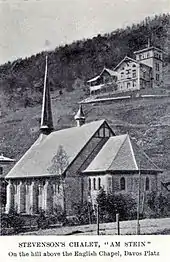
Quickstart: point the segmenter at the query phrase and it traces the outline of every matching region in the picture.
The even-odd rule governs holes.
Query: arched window
[[[150,182],[148,177],[146,177],[145,186],[146,191],[149,191],[150,187]]]
[[[96,178],[93,178],[93,189],[96,190]]]
[[[91,191],[91,178],[89,178],[89,191]]]
[[[101,178],[99,176],[98,181],[98,190],[102,189],[101,188]]]
[[[125,190],[125,178],[123,176],[120,180],[120,190]]]

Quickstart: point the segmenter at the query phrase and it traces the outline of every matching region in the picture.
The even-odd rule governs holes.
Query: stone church
[[[95,199],[98,192],[102,188],[108,193],[129,193],[135,196],[138,192],[139,178],[139,172],[140,174],[141,187],[145,192],[158,191],[160,186],[158,176],[161,171],[149,158],[130,138],[127,134],[117,136],[109,125],[105,119],[86,123],[81,104],[75,118],[75,126],[65,129],[55,131],[53,125],[49,86],[47,83],[47,58],[46,63],[44,85],[40,133],[39,137],[18,162],[14,166],[6,176],[7,186],[7,197],[6,212],[9,213],[14,210],[18,213],[27,214],[36,214],[43,210],[48,214],[53,214],[54,210],[61,210],[65,211],[67,215],[73,215],[73,205],[85,201],[91,201],[95,204]],[[59,155],[59,150],[63,152]]]

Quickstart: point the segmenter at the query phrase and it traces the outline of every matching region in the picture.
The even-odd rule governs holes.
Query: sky
[[[42,51],[43,50],[52,50],[57,46],[61,45],[85,38],[90,38],[98,34],[102,34],[111,32],[115,29],[124,27],[143,20],[147,16],[152,16],[155,14],[166,13],[170,12],[170,0],[0,0],[0,64],[20,58],[24,58]]]

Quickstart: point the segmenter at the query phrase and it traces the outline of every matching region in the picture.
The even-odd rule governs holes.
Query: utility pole
[[[117,213],[116,216],[117,230],[117,234],[120,235],[120,226],[119,217],[119,213]]]
[[[97,235],[99,235],[99,204],[97,204]]]
[[[138,196],[137,211],[137,227],[136,234],[139,235],[140,235],[140,220],[139,222],[140,218],[140,191],[141,179],[141,175],[140,164],[139,166],[139,170],[138,168],[139,174],[139,181],[138,192]]]

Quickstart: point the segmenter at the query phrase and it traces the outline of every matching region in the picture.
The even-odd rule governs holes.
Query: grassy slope
[[[116,134],[129,133],[130,136],[138,141],[138,143],[160,168],[166,169],[170,169],[170,100],[168,96],[163,98],[151,99],[135,99],[127,101],[115,101],[111,103],[88,105],[84,105],[84,110],[87,117],[87,122],[100,119],[106,119],[112,127]],[[38,136],[39,119],[41,112],[41,106],[37,106],[31,108],[21,109],[14,112],[10,112],[0,119],[0,146],[3,153],[18,160],[31,145],[35,141]],[[75,125],[74,115],[78,108],[77,104],[84,96],[83,91],[74,91],[70,93],[66,93],[61,96],[57,96],[54,92],[52,101],[54,125],[56,129],[65,128]],[[8,168],[4,171],[7,172]]]
[[[20,235],[74,235],[96,235],[96,226],[97,225],[94,224],[90,225],[75,226],[67,227],[59,227],[57,228],[40,230],[32,232],[23,233]],[[169,235],[170,233],[170,218],[163,218],[159,219],[145,219],[140,221],[141,229],[141,234],[152,234],[150,235],[157,234],[162,234]],[[136,233],[136,220],[131,220],[133,221],[121,221],[120,224],[120,234],[123,235],[135,235]],[[103,235],[116,235],[117,233],[117,226],[115,222],[111,223],[106,223],[100,224],[100,234]]]

